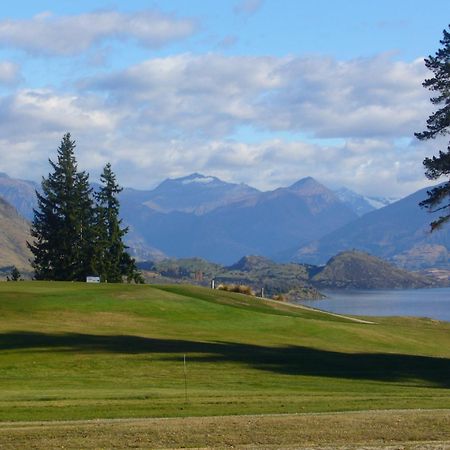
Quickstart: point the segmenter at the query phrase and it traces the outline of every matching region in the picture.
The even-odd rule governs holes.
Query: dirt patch
[[[240,416],[200,417],[161,419],[130,419],[54,422],[12,422],[0,424],[0,449],[32,448],[43,448],[188,448],[303,449],[390,449],[450,449],[450,410],[408,410],[404,411],[379,411],[327,414]]]

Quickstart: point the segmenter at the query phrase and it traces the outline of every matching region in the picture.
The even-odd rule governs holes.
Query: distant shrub
[[[240,293],[242,294],[254,296],[255,294],[251,287],[246,285],[238,285],[230,284],[232,285],[222,284],[217,285],[217,289],[231,292]]]
[[[236,292],[248,295],[255,295],[255,294],[251,288],[252,287],[250,287],[246,285],[236,285],[238,286],[234,286],[234,288],[232,291],[232,292]]]
[[[282,294],[277,294],[272,296],[272,299],[278,301],[286,301],[286,299],[284,295]]]
[[[13,266],[11,271],[10,276],[7,276],[7,281],[12,281],[16,282],[20,280],[21,280],[21,274],[19,270],[14,266]]]

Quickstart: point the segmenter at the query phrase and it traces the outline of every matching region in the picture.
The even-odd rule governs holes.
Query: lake
[[[327,298],[320,300],[302,301],[299,303],[309,306],[336,313],[367,316],[403,316],[426,317],[438,320],[450,321],[450,288],[437,288],[435,289],[393,290],[349,291],[340,291],[324,292]]]

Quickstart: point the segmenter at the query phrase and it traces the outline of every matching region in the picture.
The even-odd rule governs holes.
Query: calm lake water
[[[440,288],[436,289],[396,290],[361,291],[341,291],[325,292],[327,298],[322,300],[306,301],[301,301],[302,304],[332,312],[355,315],[370,316],[402,316],[425,317],[446,321],[450,321],[450,288]]]

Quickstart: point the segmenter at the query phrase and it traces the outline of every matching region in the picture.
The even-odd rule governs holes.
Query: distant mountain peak
[[[297,181],[288,188],[291,188],[296,189],[300,188],[322,186],[317,180],[310,176],[301,179]]]
[[[449,242],[449,230],[445,227],[438,232],[430,234],[429,229],[429,223],[435,216],[419,208],[418,204],[426,197],[426,191],[430,188],[424,188],[406,197],[379,209],[371,211],[358,219],[335,230],[315,241],[311,241],[302,245],[295,255],[296,260],[313,264],[320,264],[338,252],[350,248],[355,248],[366,251],[374,255],[394,262],[402,267],[415,270],[433,267],[447,269],[450,261]],[[430,252],[428,245],[434,246]]]
[[[219,179],[219,178],[212,176],[207,176],[196,172],[189,175],[181,177],[175,178],[168,178],[163,181],[156,189],[157,190],[162,187],[167,187],[171,186],[175,188],[181,186],[185,186],[190,185],[195,188],[205,186],[218,186],[233,185]]]
[[[346,187],[342,187],[334,191],[335,195],[343,202],[348,206],[359,216],[363,216],[363,215],[375,210],[389,205],[399,199],[391,197],[382,197],[364,196],[355,192],[350,189]]]
[[[303,196],[320,195],[324,195],[334,197],[334,193],[325,186],[312,177],[309,176],[301,179],[296,182],[287,188],[287,189]]]

